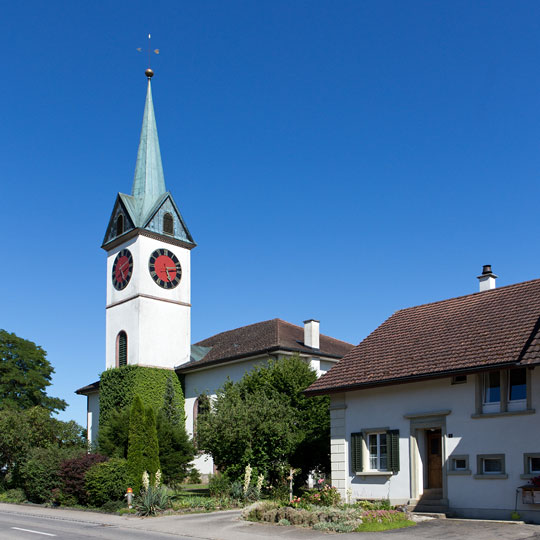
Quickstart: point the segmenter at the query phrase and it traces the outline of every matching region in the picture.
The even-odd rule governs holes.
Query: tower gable
[[[143,226],[143,228],[161,235],[169,236],[178,240],[191,244],[195,244],[191,235],[173,199],[171,194],[167,192],[163,195],[150,212]]]
[[[104,246],[113,240],[136,228],[136,222],[129,208],[130,205],[124,200],[127,196],[119,193],[115,202],[109,223],[107,227],[103,243]],[[122,220],[122,230],[119,234],[118,226],[118,219]]]

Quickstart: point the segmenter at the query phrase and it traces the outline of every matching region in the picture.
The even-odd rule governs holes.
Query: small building
[[[530,504],[531,494],[521,488],[540,473],[540,370],[534,368],[540,363],[540,279],[495,289],[496,277],[486,265],[479,280],[481,292],[397,311],[307,390],[308,395],[331,395],[331,446],[332,480],[344,499],[390,499],[392,504],[407,504],[418,510],[450,512],[457,516],[509,519],[516,507],[522,518],[540,523],[540,504]]]

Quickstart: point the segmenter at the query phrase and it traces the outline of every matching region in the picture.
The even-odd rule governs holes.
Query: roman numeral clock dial
[[[179,260],[171,251],[162,248],[154,251],[151,255],[149,261],[149,272],[156,284],[163,288],[168,289],[174,288],[180,283],[182,272],[181,266]]]
[[[131,252],[127,249],[122,249],[117,255],[113,264],[112,273],[112,282],[114,287],[118,290],[123,290],[128,284],[131,278],[133,271],[133,258]]]

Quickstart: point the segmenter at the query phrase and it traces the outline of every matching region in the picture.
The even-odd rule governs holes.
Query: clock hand
[[[165,271],[167,275],[168,280],[171,281],[171,278],[169,272],[168,267],[165,267]]]

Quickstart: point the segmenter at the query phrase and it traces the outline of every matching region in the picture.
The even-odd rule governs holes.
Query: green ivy
[[[102,373],[100,379],[100,426],[105,426],[112,411],[119,410],[131,406],[134,396],[139,394],[145,407],[151,406],[155,412],[162,407],[168,379],[170,379],[174,388],[174,399],[176,408],[184,415],[184,398],[180,382],[175,372],[165,369],[129,365],[107,370]]]

